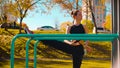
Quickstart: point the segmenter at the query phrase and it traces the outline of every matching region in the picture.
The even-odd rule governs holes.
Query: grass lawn
[[[97,43],[93,43],[89,44],[94,48],[94,51],[92,53],[88,54],[87,58],[88,57],[101,58],[105,59],[103,58],[110,58],[111,54],[111,43],[109,42],[95,42]],[[11,38],[15,35],[19,33],[18,30],[16,30],[10,29],[9,31],[5,31],[2,29],[0,29],[0,35],[1,35],[0,39],[3,39],[1,40],[0,41],[1,46],[0,48],[1,52],[0,53],[0,57],[1,58],[2,55],[3,57],[6,56],[6,57],[9,56],[10,50],[9,52],[10,48]],[[70,60],[55,60],[49,59],[51,60],[41,59],[43,60],[39,59],[41,60],[38,59],[37,64],[37,68],[72,68],[72,61]],[[80,68],[111,68],[111,61],[109,60],[110,61],[106,60],[83,60],[82,67]],[[23,43],[27,40],[25,39],[19,39],[17,43],[15,44],[18,46],[15,46],[16,50],[15,53],[16,51],[16,55],[21,55],[18,57],[22,57],[20,56],[24,57],[25,55],[25,45],[24,47],[25,43]],[[57,53],[57,52],[55,53],[54,49],[52,52],[49,48],[49,51],[46,46],[45,48],[44,46],[40,48],[39,49],[38,51],[40,54],[41,57],[41,53],[45,55],[42,55],[42,57],[46,56],[47,55],[54,55],[58,54],[57,56],[61,56],[60,57],[64,55],[62,55]],[[22,60],[15,59],[15,68],[25,68],[25,60],[22,59]],[[2,60],[0,58],[0,63],[0,68],[10,68],[10,60]],[[57,31],[33,31],[37,34],[63,34],[63,32]],[[33,68],[33,62],[32,59],[29,63],[29,68]],[[31,44],[31,48],[30,52],[33,56],[33,47]],[[23,33],[25,32],[23,31],[22,31]]]
[[[38,60],[37,63],[37,68],[72,68],[72,61],[70,60],[61,60],[53,59],[55,60],[51,59],[49,60]],[[83,60],[82,65],[82,67],[80,68],[111,68],[111,62],[107,60]],[[15,60],[15,68],[25,68],[25,60]],[[10,60],[5,60],[7,61],[0,61],[0,68],[10,68]],[[29,68],[33,68],[33,61],[30,61],[29,64]]]

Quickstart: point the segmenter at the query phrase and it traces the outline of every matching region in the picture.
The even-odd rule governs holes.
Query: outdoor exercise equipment
[[[26,68],[28,68],[29,57],[28,53],[29,47],[29,43],[30,45],[31,40],[35,40],[36,42],[34,45],[34,68],[36,68],[37,60],[36,56],[37,54],[36,50],[37,51],[37,49],[36,49],[38,44],[40,40],[66,40],[64,39],[69,40],[83,40],[98,41],[111,41],[111,42],[118,38],[119,36],[119,34],[19,34],[13,37],[15,38],[12,39],[11,48],[11,55],[10,64],[11,68],[14,68],[14,48],[16,39],[20,38],[21,37],[28,38],[27,42],[26,43]]]

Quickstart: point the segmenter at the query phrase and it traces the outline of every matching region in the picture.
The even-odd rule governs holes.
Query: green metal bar
[[[67,39],[65,40],[76,39],[88,40],[95,41],[96,40],[101,41],[105,41],[106,38],[106,41],[111,41],[118,37],[120,35],[116,34],[19,34],[16,36],[21,37],[33,37],[31,38],[39,37],[41,40],[43,37],[43,41],[44,39],[49,40],[47,39],[52,40],[62,40]],[[58,37],[58,38],[57,39],[57,37]]]
[[[49,40],[65,40],[63,39],[72,40],[74,39],[79,40],[84,40],[97,41],[112,41],[116,38],[112,37],[108,37],[104,38],[98,37],[86,37],[88,38],[84,37],[37,37],[33,39],[36,40],[46,40],[44,39]]]
[[[16,36],[25,37],[118,37],[119,34],[19,34]]]
[[[14,68],[14,49],[15,41],[17,38],[18,37],[14,36],[11,43],[11,53],[10,64],[11,66],[9,67]]]
[[[39,42],[39,40],[35,42],[37,43],[34,44],[34,68],[36,68],[37,62],[37,56],[36,58],[37,52],[37,46]]]
[[[26,68],[28,68],[29,56],[29,52],[28,54],[29,50],[29,46],[31,39],[31,38],[27,40],[26,45]]]

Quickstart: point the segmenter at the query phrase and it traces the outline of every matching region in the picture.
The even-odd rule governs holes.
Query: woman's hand
[[[77,46],[81,44],[79,42],[71,41],[70,45],[75,46]]]
[[[73,46],[77,46],[81,44],[80,43],[75,41],[76,40],[72,41],[74,40],[71,41],[65,40],[63,41],[68,44]]]
[[[84,45],[84,47],[88,52],[92,52],[93,50],[90,46],[86,45]]]

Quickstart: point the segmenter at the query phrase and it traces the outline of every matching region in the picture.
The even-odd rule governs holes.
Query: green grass
[[[110,59],[106,61],[104,60],[83,60],[83,63],[81,68],[111,68],[111,64],[110,60],[111,56],[111,43],[109,42],[91,42],[90,46],[93,47],[93,52],[91,53],[87,53],[87,55],[85,55],[85,58],[95,58],[108,59]],[[72,68],[72,61],[70,60],[53,60],[49,58],[59,58],[64,59],[69,57],[69,58],[71,57],[67,54],[64,54],[64,53],[49,47],[47,47],[43,45],[40,43],[38,46],[38,48],[37,57],[42,58],[40,57],[44,58],[48,58],[51,60],[38,60],[37,64],[37,68]],[[3,59],[4,57],[9,58],[10,56],[10,50],[11,40],[13,37],[15,35],[19,33],[19,30],[17,30],[9,29],[8,31],[4,31],[4,29],[0,29],[0,40],[1,38],[0,43],[0,58],[2,57]],[[16,40],[15,45],[15,56],[17,59],[18,57],[21,58],[23,58],[21,57],[25,58],[25,43],[27,39],[25,38],[20,38]],[[50,33],[55,34],[63,34],[63,32],[57,31],[34,31],[35,34],[52,34]],[[15,68],[25,68],[25,60],[15,60]],[[10,60],[2,61],[0,60],[0,68],[10,68]],[[33,58],[33,45],[34,41],[33,42],[32,41],[30,45],[29,56],[31,58]],[[30,67],[28,68],[33,68],[33,61],[30,61],[29,65]],[[23,31],[22,31],[23,33],[25,32]]]
[[[51,59],[49,60],[38,60],[37,63],[37,68],[72,68],[72,61],[70,60],[58,60],[54,59],[56,60]],[[111,68],[111,62],[106,60],[83,60],[81,68]],[[25,68],[25,60],[15,60],[15,68]],[[1,62],[0,61],[1,68],[10,68],[10,62],[8,59],[7,61]],[[32,59],[29,63],[29,68],[33,68],[33,62]]]
[[[8,57],[9,59],[10,50],[11,40],[13,37],[15,35],[19,33],[19,30],[17,29],[8,29],[8,31],[4,31],[6,30],[0,28],[0,40],[1,38],[0,43],[0,56],[4,57]],[[92,53],[86,53],[88,54],[84,57],[97,58],[103,58],[110,59],[111,57],[111,43],[109,42],[92,42],[89,44],[93,49]],[[38,56],[44,58],[67,58],[69,57],[68,54],[64,54],[64,53],[59,51],[46,46],[41,44],[39,44],[38,47]],[[25,44],[27,39],[25,38],[20,38],[16,40],[15,45],[15,56],[16,58],[25,57]],[[46,34],[44,33],[51,34],[51,33],[54,34],[52,33],[56,34],[60,33],[62,34],[63,32],[53,30],[53,31],[48,30],[46,31],[42,30],[44,31],[37,30],[33,32],[36,34]],[[29,52],[31,57],[32,56],[33,58],[33,46],[34,42],[35,41],[31,42]],[[23,31],[22,31],[23,33],[25,32]],[[59,56],[61,57],[58,57]]]

